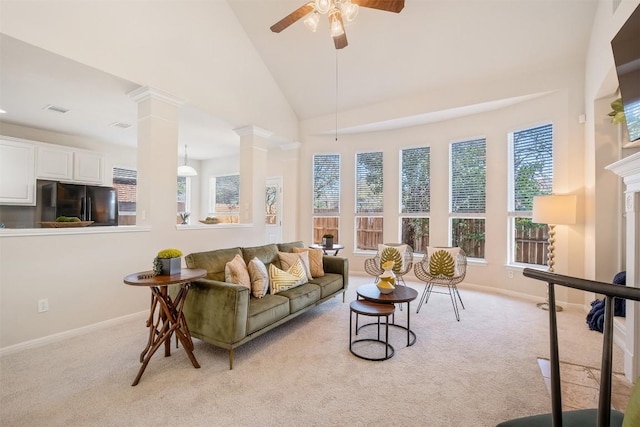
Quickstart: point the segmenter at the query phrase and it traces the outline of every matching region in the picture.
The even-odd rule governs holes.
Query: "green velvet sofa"
[[[256,256],[268,267],[272,262],[276,267],[281,268],[278,252],[292,252],[294,247],[305,248],[302,241],[287,243],[273,244],[251,247],[236,247],[189,254],[185,258],[187,268],[202,268],[208,271],[205,278],[193,282],[184,305],[184,313],[191,336],[229,351],[229,368],[233,369],[234,349],[294,318],[321,303],[342,293],[344,303],[348,280],[348,259],[334,256],[323,256],[324,276],[311,279],[308,283],[276,294],[268,294],[261,298],[255,298],[247,287],[225,282],[225,265],[238,254],[242,256],[246,264]]]

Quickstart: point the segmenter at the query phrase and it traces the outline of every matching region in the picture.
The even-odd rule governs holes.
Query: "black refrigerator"
[[[62,183],[54,181],[37,180],[37,196],[36,211],[40,221],[55,221],[59,216],[78,217],[82,221],[93,221],[92,226],[118,226],[118,209],[117,190],[111,187],[93,186]]]

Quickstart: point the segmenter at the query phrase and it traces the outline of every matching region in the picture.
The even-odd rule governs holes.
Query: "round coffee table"
[[[415,333],[410,328],[410,302],[416,299],[418,295],[418,291],[406,286],[396,286],[392,292],[387,294],[382,294],[374,283],[359,287],[356,291],[358,297],[366,300],[378,303],[395,304],[399,304],[406,303],[407,321],[406,326],[395,323],[395,314],[392,321],[389,325],[407,330],[407,346],[411,346],[415,343],[417,338]],[[371,323],[366,325],[361,326],[361,328],[366,326],[375,325],[375,323]]]

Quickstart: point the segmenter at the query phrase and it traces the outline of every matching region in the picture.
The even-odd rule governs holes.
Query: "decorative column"
[[[184,102],[166,93],[149,87],[142,87],[129,94],[131,98],[138,103],[137,142],[137,180],[136,221],[137,225],[150,225],[157,227],[174,228],[176,223],[177,207],[177,175],[178,153],[179,108]]]
[[[624,237],[626,241],[625,252],[626,286],[640,288],[640,152],[617,161],[606,168],[623,178],[626,188],[624,198],[624,206],[626,219]],[[640,375],[640,302],[627,301],[626,306],[625,333],[624,363],[625,377],[633,383]]]
[[[273,133],[254,126],[246,126],[234,130],[240,137],[240,198],[239,219],[240,223],[252,223],[257,227],[264,227],[265,217],[265,205],[264,201],[267,172],[267,141]]]

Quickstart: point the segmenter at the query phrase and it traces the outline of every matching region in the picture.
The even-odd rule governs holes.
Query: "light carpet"
[[[146,314],[102,330],[1,357],[0,426],[389,426],[492,426],[504,419],[550,411],[550,401],[536,358],[548,356],[548,314],[530,301],[459,287],[466,309],[461,311],[461,322],[456,322],[448,295],[433,295],[429,303],[416,315],[418,299],[411,304],[411,327],[417,335],[417,343],[406,348],[406,336],[395,331],[390,335],[397,352],[391,359],[381,362],[364,361],[349,353],[349,302],[356,297],[355,288],[372,280],[368,277],[351,276],[345,304],[338,296],[236,350],[234,369],[229,371],[227,352],[195,339],[195,354],[202,368],[194,369],[183,350],[173,348],[171,357],[165,358],[161,349],[155,354],[136,388],[130,385],[139,369],[139,355],[147,340]],[[599,368],[602,334],[588,330],[584,312],[571,309],[558,313],[561,360]],[[614,370],[621,371],[623,353],[616,347],[614,353]],[[397,323],[405,322],[406,310],[396,312]],[[423,284],[408,282],[422,294]]]

